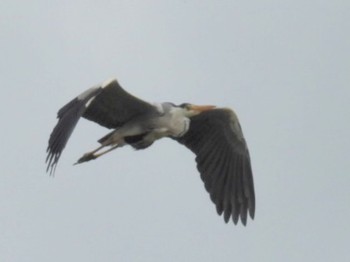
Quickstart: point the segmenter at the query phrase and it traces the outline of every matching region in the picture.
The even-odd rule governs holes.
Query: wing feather
[[[88,101],[101,92],[101,88],[95,87],[84,92],[84,96],[79,97],[75,98],[59,110],[57,116],[59,120],[52,132],[49,139],[47,150],[47,156],[46,160],[47,166],[47,172],[50,171],[50,174],[53,174],[56,166],[63,150],[76,125],[86,108]]]
[[[200,173],[206,189],[215,205],[219,215],[223,214],[226,223],[231,218],[236,225],[240,217],[240,221],[246,226],[248,210],[251,218],[254,218],[255,204],[255,196],[252,172],[249,152],[237,117],[233,111],[228,109],[215,109],[200,114],[191,118],[189,131],[183,136],[175,139],[182,144],[191,150],[196,156],[197,167]]]
[[[117,128],[121,126],[125,123],[133,119],[142,115],[148,114],[152,114],[157,113],[156,107],[130,94],[123,89],[116,80],[113,80],[105,87],[101,93],[92,100],[90,104],[87,108],[82,117],[95,122],[105,127],[110,128]]]
[[[58,122],[54,128],[50,136],[47,149],[47,156],[46,160],[47,166],[47,171],[53,174],[63,150],[65,147],[76,125],[81,117],[88,119],[108,128],[117,128],[121,126],[125,123],[137,117],[157,113],[156,107],[133,96],[125,91],[115,79],[105,84],[91,88],[87,90],[72,100],[60,109],[57,114]]]

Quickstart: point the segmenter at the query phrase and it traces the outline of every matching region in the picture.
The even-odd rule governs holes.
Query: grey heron
[[[255,209],[255,197],[252,170],[249,152],[237,116],[230,108],[217,108],[213,106],[198,106],[186,103],[177,106],[171,103],[151,104],[139,99],[125,91],[119,84],[117,80],[113,79],[100,85],[90,88],[72,100],[60,109],[57,114],[58,122],[50,136],[47,149],[47,172],[53,174],[63,150],[78,121],[82,117],[97,123],[102,126],[113,130],[105,136],[98,140],[100,146],[94,150],[83,155],[75,164],[78,164],[95,159],[115,149],[125,145],[129,145],[138,150],[147,148],[156,140],[166,137],[172,138],[192,151],[196,156],[197,167],[204,185],[216,207],[217,213],[223,216],[226,223],[231,219],[236,225],[240,217],[242,224],[246,225],[248,213],[253,220]]]

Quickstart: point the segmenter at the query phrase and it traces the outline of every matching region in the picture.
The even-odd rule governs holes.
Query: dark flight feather
[[[156,114],[157,110],[156,107],[129,94],[122,88],[116,80],[112,80],[104,86],[99,86],[91,88],[81,94],[72,100],[60,109],[57,114],[58,122],[51,133],[47,149],[48,154],[46,159],[47,167],[47,171],[53,174],[62,152],[66,145],[76,125],[81,117],[88,119],[108,128],[117,128],[137,117],[144,115]]]
[[[215,204],[219,215],[223,214],[225,222],[229,222],[230,217],[236,225],[240,217],[243,224],[246,225],[248,210],[251,217],[254,218],[255,208],[255,197],[251,165],[249,153],[242,131],[237,118],[234,112],[228,109],[214,109],[200,114],[191,118],[189,131],[182,137],[174,139],[183,144],[193,152],[196,156],[197,167],[200,173],[206,189],[209,192],[211,199]]]

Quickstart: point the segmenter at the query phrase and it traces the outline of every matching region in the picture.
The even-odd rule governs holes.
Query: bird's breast
[[[189,128],[190,122],[189,118],[183,116],[175,115],[169,119],[167,129],[168,127],[169,135],[175,137],[180,137],[184,135],[188,130]]]
[[[183,110],[177,108],[173,108],[173,109],[169,111],[165,111],[163,115],[155,117],[152,122],[153,127],[152,129],[152,133],[158,137],[156,138],[159,138],[167,136],[180,137],[186,133],[189,129],[190,123],[190,119],[183,114]]]

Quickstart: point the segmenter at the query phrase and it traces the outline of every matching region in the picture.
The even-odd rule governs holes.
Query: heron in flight
[[[223,216],[226,223],[231,219],[236,225],[239,219],[246,225],[248,213],[253,220],[255,209],[255,197],[251,164],[249,152],[237,116],[232,110],[225,108],[217,108],[211,105],[199,106],[187,103],[176,105],[171,103],[151,104],[137,98],[125,91],[119,84],[117,80],[113,79],[85,91],[61,108],[58,112],[58,122],[50,136],[47,149],[47,172],[53,174],[63,150],[78,121],[82,117],[97,123],[105,127],[113,130],[99,140],[100,146],[82,156],[75,164],[78,164],[95,159],[117,148],[128,145],[137,150],[147,148],[157,140],[166,137],[172,138],[192,151],[196,156],[197,167],[206,189],[215,205],[218,214]]]

